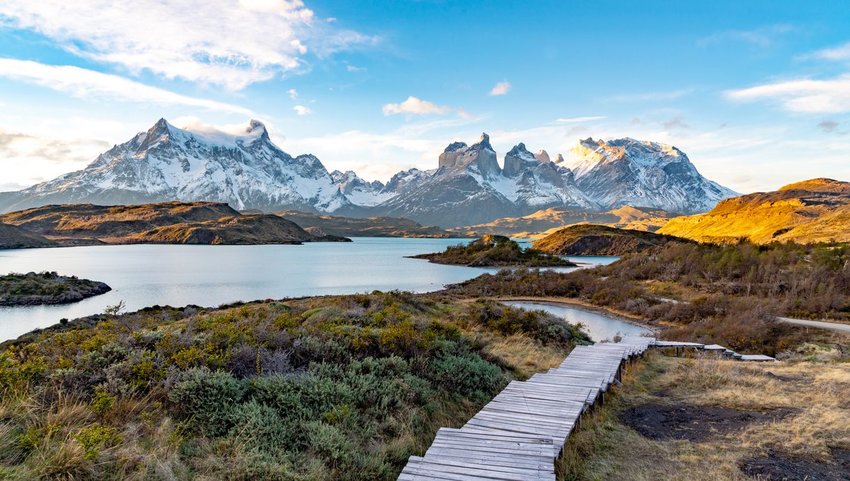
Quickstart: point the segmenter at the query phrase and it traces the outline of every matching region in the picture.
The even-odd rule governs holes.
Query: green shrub
[[[118,443],[120,440],[120,435],[116,429],[98,424],[94,424],[81,429],[74,435],[74,439],[81,444],[85,451],[85,458],[89,460],[95,459],[101,451],[105,448]]]
[[[296,423],[286,423],[276,410],[268,406],[258,403],[253,399],[234,408],[232,416],[233,425],[229,434],[247,447],[248,449],[273,453],[286,448],[291,444],[294,430],[301,429]]]
[[[210,371],[207,367],[202,367],[180,372],[168,394],[169,399],[173,404],[176,410],[190,419],[197,431],[216,436],[226,433],[232,425],[233,413],[237,403],[241,401],[245,390],[242,384],[228,373],[221,371]]]
[[[507,382],[507,378],[497,366],[489,363],[474,353],[459,353],[441,352],[430,364],[430,372],[427,376],[438,385],[450,392],[469,397],[482,398],[499,391]]]

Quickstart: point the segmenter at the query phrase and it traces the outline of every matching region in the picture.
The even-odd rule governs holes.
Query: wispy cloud
[[[329,22],[315,18],[314,13],[299,0],[189,0],[164,2],[159,0],[95,0],[77,1],[55,0],[4,0],[0,5],[0,26],[34,31],[52,40],[66,50],[87,59],[120,66],[134,73],[148,71],[166,78],[223,86],[232,90],[239,90],[252,83],[269,79],[280,73],[295,71],[303,67],[303,59],[309,49],[319,56],[328,55],[337,51],[378,42],[379,38],[352,31],[335,29]]]
[[[502,96],[507,94],[511,90],[512,86],[510,82],[506,81],[503,81],[498,83],[490,90],[489,95],[492,96]]]
[[[104,99],[164,105],[176,105],[193,107],[216,111],[235,113],[252,117],[253,111],[237,105],[200,98],[187,96],[147,85],[115,75],[106,74],[74,66],[62,66],[48,65],[36,62],[5,58],[0,58],[0,77],[4,77],[35,84],[80,98],[104,98]]]
[[[309,108],[303,105],[294,105],[293,109],[297,115],[301,116],[305,116],[311,114],[312,110]]]
[[[629,93],[612,96],[607,98],[608,101],[619,102],[648,102],[669,101],[676,100],[689,95],[693,93],[696,89],[692,88],[684,88],[686,89],[681,89],[666,91],[643,92],[635,93]]]
[[[293,88],[292,88],[287,91],[288,96],[293,100],[297,99],[299,94],[297,90]]]
[[[850,112],[850,73],[838,77],[826,80],[804,79],[781,81],[740,89],[727,91],[725,95],[732,100],[745,101],[767,100],[775,103],[785,110],[804,113],[839,113]]]
[[[754,46],[763,48],[771,46],[781,37],[797,30],[795,26],[788,24],[776,24],[748,30],[728,30],[717,32],[711,35],[698,39],[697,44],[701,46],[708,46],[723,43],[729,41],[742,42]]]
[[[662,122],[661,124],[664,128],[669,130],[674,129],[687,129],[691,126],[685,122],[681,116],[676,116],[668,120]]]
[[[834,47],[819,50],[807,56],[809,57],[833,61],[850,61],[850,41],[841,45]]]
[[[410,96],[401,103],[389,103],[384,105],[382,109],[385,116],[401,114],[414,115],[443,115],[451,113],[455,113],[462,117],[468,117],[469,115],[465,110],[443,105],[439,105],[429,101],[420,99],[414,96]]]
[[[555,121],[559,123],[577,123],[590,122],[599,121],[607,118],[603,116],[578,116],[580,117],[558,118]]]

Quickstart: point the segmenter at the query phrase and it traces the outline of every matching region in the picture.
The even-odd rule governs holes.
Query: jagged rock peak
[[[246,133],[253,136],[256,135],[260,138],[268,140],[269,136],[266,126],[260,121],[255,119],[251,119],[247,128]]]
[[[540,149],[535,155],[535,157],[538,161],[543,162],[549,162],[551,161],[549,155],[547,151],[543,149]]]
[[[450,144],[445,148],[444,152],[452,152],[460,150],[465,148],[469,146],[464,142],[461,142],[457,141],[459,142],[454,142]]]
[[[489,137],[486,133],[482,133],[479,143],[469,146],[462,142],[455,142],[449,145],[439,158],[439,167],[445,172],[460,172],[466,169],[472,169],[477,171],[481,175],[485,177],[490,177],[501,173],[496,157],[495,151],[489,143]]]
[[[520,143],[514,146],[508,153],[508,155],[517,154],[521,153],[528,152],[526,147],[524,143],[520,142]]]
[[[558,153],[555,162],[556,164],[560,164],[564,162],[565,159],[561,153]]]
[[[164,135],[172,135],[172,127],[165,118],[161,118],[147,131],[148,137],[154,137]]]

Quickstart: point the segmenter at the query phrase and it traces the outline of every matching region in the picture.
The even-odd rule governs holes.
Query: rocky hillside
[[[674,218],[658,232],[706,242],[732,242],[744,237],[756,243],[761,243],[793,241],[799,243],[850,242],[850,183],[820,178],[788,185],[776,191],[750,194],[722,201],[714,209],[704,214]]]
[[[424,226],[412,220],[403,218],[383,217],[354,218],[302,212],[298,211],[283,211],[275,213],[294,222],[309,232],[315,233],[319,232],[332,235],[350,237],[379,237],[444,238],[458,235],[434,226]]]
[[[532,243],[534,248],[546,252],[559,255],[603,255],[620,256],[653,248],[663,246],[671,242],[686,243],[690,241],[670,236],[635,230],[615,228],[601,225],[585,224],[568,226]]]
[[[534,249],[523,249],[515,242],[506,237],[491,235],[486,235],[466,245],[449,246],[444,252],[418,255],[413,258],[426,259],[434,263],[480,267],[541,267],[574,266],[577,265],[556,255],[541,252]]]
[[[56,243],[38,234],[32,233],[13,225],[0,223],[0,249],[36,248],[45,247],[54,247]]]
[[[638,208],[630,206],[625,206],[604,212],[598,212],[550,208],[537,211],[521,217],[504,217],[487,223],[461,227],[450,229],[461,235],[473,235],[494,234],[512,237],[537,238],[547,235],[569,225],[587,223],[606,225],[614,227],[648,231],[655,231],[668,222],[674,215],[662,210],[646,208]]]
[[[272,214],[251,214],[226,217],[214,220],[180,223],[158,227],[150,230],[129,235],[115,241],[123,243],[183,244],[232,245],[291,244],[320,241],[343,242],[351,242],[347,238],[324,234],[316,235],[309,233],[293,222]]]
[[[333,237],[323,237],[310,234],[293,222],[271,214],[242,215],[226,204],[206,202],[185,203],[181,202],[123,206],[69,205],[53,205],[0,215],[0,222],[14,225],[22,230],[39,235],[63,245],[147,243],[236,244],[295,244],[303,242],[345,240]]]
[[[577,211],[602,212],[628,205],[684,213],[703,212],[734,193],[702,177],[684,153],[672,146],[629,139],[606,141],[584,139],[570,153],[568,162],[559,153],[554,160],[543,149],[534,154],[521,142],[505,153],[501,162],[486,133],[474,145],[454,141],[445,148],[434,170],[411,169],[397,173],[386,183],[361,179],[355,172],[328,171],[317,157],[307,154],[293,157],[273,144],[263,123],[252,121],[237,133],[207,129],[179,129],[162,118],[149,129],[101,154],[88,167],[17,192],[0,193],[0,212],[64,203],[129,204],[169,201],[212,201],[227,203],[240,210],[295,210],[352,217],[386,216],[408,218],[423,224],[450,227],[487,223],[499,218],[524,216],[543,209],[553,208]]]

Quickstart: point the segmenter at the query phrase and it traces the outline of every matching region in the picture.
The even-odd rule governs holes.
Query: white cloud
[[[293,108],[297,115],[302,116],[308,115],[312,113],[311,109],[303,105],[295,105]]]
[[[356,66],[349,64],[346,65],[346,69],[348,72],[355,73],[364,72],[368,69],[361,67]]]
[[[179,79],[206,84],[222,85],[231,90],[239,90],[252,83],[269,79],[281,73],[301,69],[308,48],[321,57],[354,46],[376,43],[377,38],[346,30],[333,30],[330,23],[314,18],[314,12],[298,0],[190,0],[174,1],[146,0],[94,0],[78,1],[56,0],[3,0],[0,4],[0,27],[33,30],[56,42],[64,49],[87,59],[120,66],[136,74],[146,71],[171,79]]]
[[[718,32],[698,40],[697,44],[701,46],[707,46],[722,43],[726,41],[736,41],[746,43],[757,47],[764,48],[772,46],[782,36],[796,31],[798,29],[792,25],[786,24],[777,24],[749,30],[729,30]]]
[[[0,191],[17,190],[76,169],[92,161],[97,154],[109,148],[111,144],[103,140],[69,137],[58,137],[36,131],[25,132],[0,127],[0,167],[4,172],[3,182],[0,186]]]
[[[294,100],[298,98],[298,93],[296,89],[292,88],[287,91],[287,93],[290,98],[290,99]]]
[[[60,66],[48,65],[36,62],[4,58],[0,58],[0,76],[31,83],[80,98],[102,98],[110,100],[185,106],[249,116],[253,115],[251,110],[235,105],[202,98],[190,97],[147,85],[115,75],[106,74],[74,66]]]
[[[507,94],[510,90],[512,86],[510,82],[506,81],[503,81],[498,83],[490,90],[489,95],[492,96],[502,96]]]
[[[408,114],[409,115],[442,115],[454,112],[462,117],[469,116],[463,109],[458,109],[447,106],[441,106],[429,101],[423,100],[413,96],[409,96],[406,100],[400,103],[390,103],[383,106],[383,111],[384,115]]]
[[[561,123],[579,123],[599,121],[607,118],[603,116],[581,116],[579,117],[559,118],[554,121]]]
[[[725,95],[732,100],[745,101],[767,100],[778,103],[783,109],[794,112],[809,113],[839,113],[850,112],[850,74],[826,80],[802,79],[773,82],[742,89],[726,91]]]
[[[811,55],[812,57],[834,61],[845,61],[850,60],[850,41],[839,46],[820,50]]]

